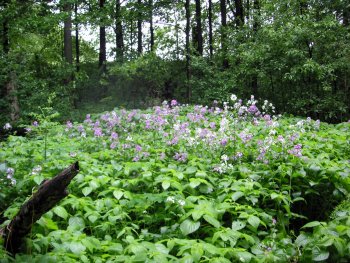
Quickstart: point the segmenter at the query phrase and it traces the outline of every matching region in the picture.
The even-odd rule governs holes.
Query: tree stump
[[[19,252],[23,239],[31,230],[32,226],[40,217],[51,209],[61,200],[69,194],[66,188],[74,177],[79,173],[79,164],[76,162],[65,169],[53,178],[42,183],[30,199],[22,205],[19,211],[9,224],[8,226],[0,230],[0,234],[4,237],[4,246],[7,251],[13,255]]]

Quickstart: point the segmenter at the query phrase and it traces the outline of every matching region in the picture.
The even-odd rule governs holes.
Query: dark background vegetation
[[[60,113],[61,120],[79,120],[87,112],[98,112],[116,107],[143,108],[174,98],[183,103],[211,104],[213,100],[224,101],[233,93],[247,99],[252,93],[256,98],[267,99],[273,102],[279,112],[310,117],[330,122],[341,122],[349,119],[350,97],[350,55],[349,34],[350,4],[344,0],[294,0],[290,1],[280,0],[265,1],[261,0],[129,0],[86,0],[35,1],[1,0],[0,31],[2,37],[0,59],[0,123],[8,122],[15,125],[33,120],[32,113],[39,113],[39,107],[52,107]],[[81,37],[85,26],[93,28],[98,43],[88,42]],[[108,44],[113,46],[112,50],[107,49]]]

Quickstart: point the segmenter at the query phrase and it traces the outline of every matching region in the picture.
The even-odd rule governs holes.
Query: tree
[[[191,17],[190,10],[190,0],[185,0],[185,6],[186,26],[185,30],[186,40],[186,69],[187,85],[187,89],[186,93],[188,102],[190,102],[191,98],[190,80],[190,15]]]
[[[221,29],[220,27],[221,33],[221,49],[223,65],[223,68],[226,69],[230,66],[229,65],[227,57],[227,32],[226,34],[227,28],[227,20],[226,15],[227,17],[226,4],[226,0],[220,0],[220,5],[221,23]]]
[[[101,72],[105,72],[106,70],[106,60],[107,62],[106,55],[106,30],[104,22],[104,19],[100,17],[100,25],[99,44],[99,70],[100,68]],[[103,14],[105,2],[105,0],[99,0],[99,8],[100,14]]]
[[[123,36],[122,17],[120,0],[116,0],[115,11],[115,25],[116,45],[116,60],[120,62],[123,62],[124,56],[124,43]]]
[[[194,32],[194,39],[193,39],[195,46],[196,50],[196,54],[202,56],[203,54],[203,40],[202,33],[201,14],[201,1],[199,0],[195,0],[195,12],[196,24]]]
[[[153,4],[153,0],[149,0],[149,17],[150,21],[149,19],[150,27],[150,48],[151,52],[154,51],[154,35],[153,18],[153,11],[154,7]]]
[[[75,21],[75,42],[76,60],[76,71],[79,72],[80,70],[80,50],[79,35],[79,31],[78,14],[78,0],[76,0],[75,3],[75,17],[74,15]]]
[[[142,53],[143,48],[142,43],[142,16],[142,0],[138,0],[137,3],[137,22],[137,40],[138,46],[137,50],[139,55],[143,54]]]
[[[73,62],[72,43],[72,35],[71,37],[72,26],[71,11],[72,7],[69,1],[64,1],[63,6],[63,11],[65,12],[64,27],[64,58],[67,63],[72,64]],[[68,82],[70,81],[69,79]]]
[[[235,0],[235,18],[236,26],[239,27],[243,25],[244,23],[244,12],[242,0]]]
[[[208,18],[209,34],[209,51],[210,57],[212,60],[213,54],[213,36],[212,19],[213,12],[212,9],[212,0],[209,0],[208,13]]]

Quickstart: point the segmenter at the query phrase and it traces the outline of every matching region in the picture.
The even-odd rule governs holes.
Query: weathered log
[[[13,255],[19,252],[24,238],[31,230],[33,224],[44,214],[51,209],[61,200],[69,194],[66,188],[74,177],[79,173],[79,164],[76,162],[65,169],[53,178],[41,184],[38,189],[28,201],[22,205],[19,211],[9,224],[8,226],[0,230],[0,234],[2,234],[4,238],[4,245],[6,250]]]

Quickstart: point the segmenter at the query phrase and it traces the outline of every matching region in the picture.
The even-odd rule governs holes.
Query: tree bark
[[[12,220],[6,228],[0,230],[0,234],[4,236],[4,248],[10,253],[14,255],[19,252],[24,238],[31,230],[33,224],[44,214],[54,207],[57,203],[68,195],[68,192],[66,188],[74,177],[78,174],[79,170],[78,162],[76,162],[51,179],[42,183],[39,187],[37,192],[25,203],[22,206],[17,214]]]
[[[99,70],[100,68],[101,72],[105,72],[106,70],[106,31],[105,26],[103,22],[103,19],[100,19],[100,25],[99,44]],[[105,2],[105,0],[99,0],[99,5],[100,11],[103,11]]]
[[[201,2],[200,0],[196,0],[195,3],[195,11],[196,25],[194,35],[194,41],[196,50],[196,54],[202,56],[203,54],[203,40],[202,33],[201,14]]]
[[[78,3],[76,0],[75,5],[75,39],[76,63],[76,71],[79,72],[80,68],[80,50],[79,35],[79,31],[78,14]]]
[[[212,21],[212,0],[209,0],[208,15],[209,32],[209,51],[210,57],[212,60],[213,54],[213,38]]]
[[[253,26],[254,40],[252,41],[255,41],[255,39],[259,26],[260,7],[260,5],[259,0],[254,0],[253,5],[254,10],[253,19]],[[251,81],[252,87],[251,85],[252,90],[252,94],[256,97],[258,96],[258,77],[257,72],[259,69],[258,67],[252,77],[252,83]]]
[[[220,4],[221,22],[221,46],[223,61],[223,68],[226,69],[230,66],[229,65],[227,57],[227,32],[226,34],[227,26],[227,19],[226,0],[220,0]]]
[[[140,0],[138,0],[138,4],[137,7],[138,11],[137,22],[137,34],[138,44],[138,48],[137,50],[139,55],[143,54],[142,53],[143,46],[142,45],[142,14],[141,10],[142,6],[142,1]]]
[[[12,122],[15,122],[19,120],[20,112],[20,110],[18,98],[16,93],[17,91],[17,85],[16,87],[17,82],[16,81],[17,77],[15,71],[11,71],[10,74],[8,82],[6,84],[7,97],[10,103],[10,118]]]
[[[121,7],[120,0],[116,0],[116,5],[115,22],[116,44],[116,60],[120,62],[123,62],[124,52],[123,30],[122,26]]]
[[[150,48],[151,52],[154,51],[154,35],[153,18],[153,0],[149,0],[149,4],[150,20]]]
[[[242,0],[235,0],[235,10],[236,8],[235,14],[235,18],[237,28],[238,27],[242,27],[240,26],[244,25],[244,12]]]
[[[185,7],[186,23],[186,27],[185,31],[186,37],[186,72],[187,84],[187,88],[186,93],[188,102],[190,102],[191,98],[190,78],[191,77],[190,70],[190,14],[190,0],[186,0],[185,3]]]
[[[64,60],[70,64],[74,63],[73,62],[72,43],[72,38],[71,34],[72,28],[71,9],[72,9],[71,4],[66,2],[63,7],[63,11],[65,12],[67,16],[64,21]]]

